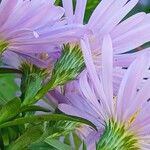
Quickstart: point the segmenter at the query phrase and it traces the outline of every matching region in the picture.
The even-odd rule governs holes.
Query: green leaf
[[[14,73],[17,73],[22,74],[22,72],[20,70],[11,68],[2,68],[1,66],[0,70],[0,74]]]
[[[36,111],[49,112],[50,112],[50,110],[42,107],[40,106],[33,105],[31,106],[23,106],[20,111],[23,112],[27,112]]]
[[[11,119],[17,115],[19,114],[21,105],[21,100],[18,98],[14,98],[14,99],[10,101],[6,104],[4,105],[0,111],[0,123],[6,122],[7,121]]]
[[[96,7],[100,2],[100,0],[93,0],[95,1],[91,0],[87,0],[87,2],[85,14],[84,21],[87,23],[94,10]]]
[[[56,0],[55,3],[55,5],[62,6],[62,4],[61,0]]]
[[[16,92],[19,91],[19,88],[15,82],[15,75],[11,74],[0,74],[0,105],[4,105],[5,104],[9,101],[16,97]]]
[[[41,126],[35,126],[33,127],[32,127],[28,129],[27,130],[24,134],[19,137],[15,142],[9,145],[8,150],[19,150],[26,147],[31,144],[35,142],[42,136],[43,132],[43,130]]]
[[[45,141],[45,142],[54,147],[58,150],[73,150],[70,146],[59,141],[54,139],[47,138]]]
[[[0,124],[0,128],[3,128],[11,126],[19,125],[29,123],[38,123],[48,121],[58,121],[62,120],[71,121],[83,123],[88,125],[94,128],[95,129],[96,129],[95,125],[89,121],[85,119],[73,116],[66,115],[62,114],[52,114],[48,115],[45,115],[31,116],[19,118],[12,121],[7,122],[2,124],[1,126]]]

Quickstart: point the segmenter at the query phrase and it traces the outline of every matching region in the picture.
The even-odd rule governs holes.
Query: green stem
[[[51,81],[49,82],[42,87],[43,88],[39,90],[34,98],[33,102],[35,103],[36,102],[45,96],[45,95],[48,91],[52,90],[57,86],[54,86],[54,84],[53,80],[49,80]]]

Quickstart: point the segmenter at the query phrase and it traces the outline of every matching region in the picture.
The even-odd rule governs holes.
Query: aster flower
[[[103,37],[105,34],[110,33],[112,37],[112,41],[114,50],[114,54],[120,54],[131,50],[136,48],[150,40],[149,34],[144,31],[148,31],[146,30],[150,28],[150,25],[148,21],[149,15],[142,12],[134,15],[125,20],[123,20],[124,18],[132,9],[138,2],[138,0],[125,0],[121,1],[117,0],[112,0],[106,1],[108,0],[102,0],[96,8],[92,14],[88,22],[88,23],[84,25],[91,31],[91,34],[87,34],[89,38],[89,41],[91,46],[91,50],[93,55],[96,53],[97,55],[100,54],[101,45]],[[74,13],[73,10],[73,6],[72,1],[63,0],[63,6],[65,9],[65,13],[67,21],[68,19],[68,24],[84,24],[84,16],[86,5],[87,0],[82,0],[84,1],[77,0],[76,3],[76,7]],[[140,34],[140,36],[137,36],[137,34]]]
[[[135,61],[131,64],[124,76],[121,83],[117,97],[113,97],[113,80],[112,76],[113,64],[113,55],[112,50],[109,46],[109,50],[106,45],[102,52],[102,74],[99,78],[94,81],[91,81],[86,71],[82,75],[78,87],[81,90],[80,95],[72,94],[68,95],[69,100],[69,104],[60,104],[59,107],[62,111],[68,114],[79,116],[90,120],[96,125],[99,131],[98,133],[93,133],[89,134],[90,138],[92,136],[90,143],[87,143],[91,146],[89,149],[105,150],[116,149],[114,150],[131,149],[137,149],[147,150],[150,148],[149,141],[149,115],[148,111],[149,103],[149,92],[148,92],[150,84],[149,78],[139,91],[139,86],[143,80],[145,74],[150,63],[149,60],[149,53],[142,54],[137,57]],[[93,143],[91,143],[93,138],[99,136]],[[111,37],[107,36],[103,39],[106,40]],[[87,138],[89,142],[89,138],[87,137]]]
[[[61,43],[67,40],[66,39],[69,35],[70,39],[71,39],[79,37],[79,35],[77,36],[76,37],[74,33],[78,30],[78,32],[80,27],[71,26],[64,26],[65,24],[65,20],[61,19],[64,14],[64,9],[60,7],[57,7],[53,5],[54,1],[52,0],[42,0],[37,2],[36,0],[31,0],[33,1],[27,0],[2,0],[0,4],[0,21],[1,19],[0,28],[0,53],[3,53],[6,49],[9,50],[22,53],[24,54],[33,53],[40,53],[44,51],[48,51],[52,52],[56,50],[57,45],[59,41]]]
[[[84,23],[84,16],[86,5],[87,0],[76,0],[76,4],[75,11],[73,11],[73,5],[72,1],[63,0],[63,6],[65,10],[65,14],[68,24],[83,24],[87,27],[90,32],[86,33],[85,31],[85,36],[81,39],[80,44],[84,57],[86,66],[91,77],[94,81],[95,77],[92,73],[96,71],[92,70],[95,64],[98,73],[101,69],[101,64],[102,60],[101,56],[102,52],[103,37],[109,32],[112,40],[113,53],[114,55],[113,61],[115,66],[118,66],[117,70],[114,70],[114,78],[118,78],[118,74],[122,74],[126,70],[121,71],[122,67],[128,67],[131,62],[138,56],[138,53],[134,53],[135,58],[132,54],[125,54],[125,53],[137,48],[147,42],[149,42],[150,38],[149,34],[147,31],[150,27],[149,19],[150,15],[143,12],[138,13],[132,16],[127,19],[124,19],[127,14],[135,7],[139,0],[122,0],[124,1],[116,0],[102,0],[93,12],[87,24]],[[117,84],[118,80],[114,80],[114,84]],[[95,62],[92,65],[92,59]]]

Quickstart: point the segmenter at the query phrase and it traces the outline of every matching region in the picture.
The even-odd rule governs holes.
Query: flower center
[[[9,44],[7,43],[9,42],[4,41],[0,41],[0,54],[1,54],[5,51]]]
[[[138,139],[135,135],[127,130],[124,125],[119,124],[111,120],[107,123],[106,122],[106,127],[104,132],[102,136],[98,142],[97,145],[97,150],[139,150],[140,148],[139,149]]]

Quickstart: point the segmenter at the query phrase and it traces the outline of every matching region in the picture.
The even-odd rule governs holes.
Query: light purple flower
[[[127,19],[123,20],[126,15],[131,11],[138,2],[138,0],[129,0],[131,1],[125,0],[122,1],[118,0],[102,0],[93,12],[87,24],[84,23],[84,16],[87,0],[76,0],[76,4],[75,11],[73,11],[73,2],[71,1],[63,0],[63,6],[65,10],[65,14],[68,24],[72,24],[83,25],[88,29],[84,36],[78,43],[81,47],[84,57],[86,66],[92,80],[96,80],[96,73],[101,74],[102,62],[102,51],[103,39],[106,34],[110,33],[110,40],[106,42],[108,42],[108,48],[109,44],[113,50],[113,64],[118,67],[113,69],[113,79],[114,93],[116,96],[121,81],[124,73],[126,72],[126,69],[122,69],[122,67],[127,68],[137,56],[145,51],[149,51],[149,49],[144,49],[140,52],[136,52],[132,54],[124,54],[124,53],[132,50],[137,48],[150,40],[150,34],[146,31],[150,29],[150,23],[148,20],[150,19],[150,15],[143,12],[138,13],[132,16]],[[66,92],[70,89],[66,88]]]
[[[112,0],[106,1],[108,0],[102,0],[96,8],[92,14],[87,24],[86,25],[93,33],[93,38],[91,34],[90,36],[90,40],[91,39],[93,43],[93,40],[98,40],[98,44],[100,44],[99,41],[103,42],[102,41],[104,35],[110,33],[113,38],[113,45],[115,49],[115,54],[126,52],[135,48],[150,40],[149,34],[144,31],[148,31],[146,30],[150,28],[150,23],[146,20],[150,17],[149,14],[145,14],[144,12],[136,14],[127,19],[123,21],[122,20],[133,8],[138,2],[138,0],[129,0],[131,1],[125,0],[122,1],[118,0]],[[63,0],[63,5],[65,9],[66,18],[67,18],[69,24],[84,24],[83,21],[86,5],[87,0],[76,0],[76,8],[74,14],[73,11],[73,6],[72,1]],[[138,37],[135,35],[138,34],[141,33]],[[133,36],[136,37],[136,38],[133,38]],[[95,39],[95,37],[97,38],[99,39]],[[130,41],[134,40],[134,42]]]
[[[93,122],[97,127],[100,130],[99,133],[101,136],[99,138],[104,140],[103,135],[105,132],[109,121],[112,122],[112,119],[116,124],[116,130],[118,127],[118,131],[122,126],[125,130],[126,134],[122,134],[122,136],[131,135],[136,142],[132,145],[137,148],[145,150],[150,148],[149,141],[150,136],[149,129],[149,100],[150,94],[149,92],[150,82],[149,78],[143,86],[139,90],[139,87],[143,81],[143,79],[148,69],[150,64],[149,59],[149,53],[146,52],[139,55],[136,59],[130,66],[126,72],[121,82],[118,94],[116,97],[113,97],[113,55],[112,50],[108,45],[103,45],[102,54],[102,76],[97,75],[97,77],[92,80],[87,72],[83,72],[79,80],[78,89],[80,89],[80,94],[73,94],[67,95],[70,104],[60,104],[59,107],[62,111],[68,114],[82,117],[87,119]],[[107,34],[104,39],[104,41],[110,40],[110,38]],[[109,145],[111,144],[111,140],[108,144]],[[90,146],[93,146],[93,144],[90,143]],[[121,140],[122,143],[126,141]],[[133,140],[130,138],[127,140]],[[98,142],[98,138],[97,140],[94,142]],[[121,136],[118,138],[122,139]],[[99,143],[102,141],[100,139]]]
[[[56,51],[56,47],[61,43],[66,42],[66,38],[70,37],[71,41],[76,39],[76,38],[80,36],[79,33],[76,37],[76,32],[81,31],[79,30],[83,27],[78,27],[71,25],[65,26],[66,21],[62,18],[64,14],[64,9],[60,7],[57,6],[57,7],[53,5],[54,1],[55,0],[39,0],[41,1],[33,0],[3,0],[0,4],[0,21],[1,19],[0,26],[0,53],[2,53],[6,49],[25,54],[26,53],[40,53],[44,51],[46,51],[51,52]]]

